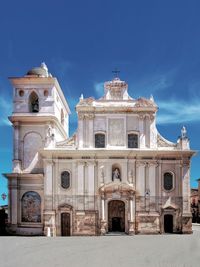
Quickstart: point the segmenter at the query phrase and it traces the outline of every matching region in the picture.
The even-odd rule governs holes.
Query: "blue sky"
[[[129,85],[129,94],[135,98],[141,96],[148,97],[152,94],[159,107],[158,116],[158,129],[165,138],[175,142],[180,134],[180,130],[183,124],[187,127],[192,149],[199,150],[200,116],[200,1],[196,0],[185,1],[181,0],[137,0],[100,0],[70,1],[66,0],[26,1],[14,1],[8,0],[1,3],[0,14],[0,131],[0,173],[10,172],[12,157],[12,128],[7,121],[7,117],[12,111],[12,89],[7,77],[12,76],[22,76],[31,68],[45,61],[51,73],[57,77],[72,110],[70,132],[75,131],[77,125],[76,115],[74,109],[79,97],[83,93],[85,97],[93,96],[97,98],[103,94],[103,82],[112,79],[112,71],[116,66],[121,70],[120,78],[127,81]],[[191,185],[196,186],[196,179],[200,177],[199,169],[200,158],[198,154],[192,161],[191,172]],[[5,179],[0,175],[0,194],[7,191],[7,184]]]

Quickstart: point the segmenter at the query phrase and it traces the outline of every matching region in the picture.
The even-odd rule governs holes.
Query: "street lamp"
[[[5,201],[5,200],[7,196],[5,193],[1,193],[3,194],[1,196],[4,201]]]

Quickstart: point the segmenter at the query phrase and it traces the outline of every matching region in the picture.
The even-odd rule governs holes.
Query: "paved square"
[[[55,238],[39,237],[0,237],[0,267],[30,267],[34,266],[41,267],[62,267],[66,266],[81,267],[91,266],[94,267],[102,266],[104,267],[111,266],[152,267],[196,267],[200,266],[200,232],[197,228],[192,235],[148,235],[126,236],[84,237],[59,237]]]

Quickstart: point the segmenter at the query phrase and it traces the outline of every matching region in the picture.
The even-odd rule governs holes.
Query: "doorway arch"
[[[173,233],[173,215],[171,214],[165,214],[164,217],[164,232],[167,233]]]
[[[123,201],[119,200],[111,200],[108,204],[108,231],[111,232],[125,232],[125,204]]]

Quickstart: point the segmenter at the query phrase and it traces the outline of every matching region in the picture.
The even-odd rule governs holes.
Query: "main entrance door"
[[[62,236],[70,236],[70,213],[61,213],[61,232]]]
[[[124,232],[125,230],[125,205],[123,201],[117,200],[113,200],[108,203],[108,230],[111,232]]]
[[[173,215],[169,214],[165,214],[167,215],[164,215],[164,232],[167,233],[173,233]]]

